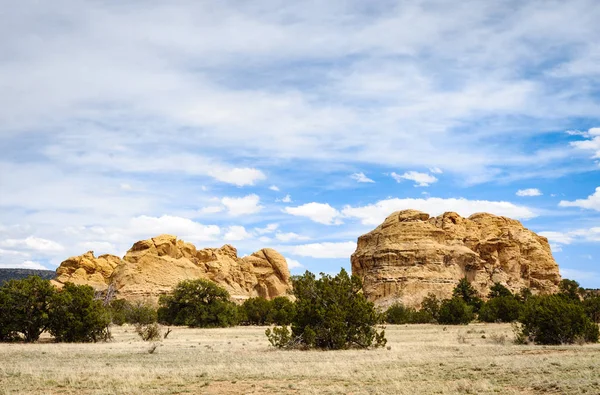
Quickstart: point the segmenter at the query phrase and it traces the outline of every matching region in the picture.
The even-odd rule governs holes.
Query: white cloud
[[[535,188],[527,188],[529,189],[518,190],[516,193],[517,196],[526,197],[540,196],[543,194],[542,193],[539,189]]]
[[[113,243],[105,241],[85,241],[77,244],[81,251],[94,251],[98,255],[109,253],[114,254],[119,252],[116,247]]]
[[[272,185],[268,188],[273,191],[278,191],[276,192],[280,191],[279,187],[276,186],[276,185]]]
[[[351,175],[350,177],[360,183],[374,183],[375,181],[369,178],[362,172],[358,172]]]
[[[288,194],[280,201],[286,203],[291,203],[292,201],[291,196]]]
[[[565,232],[551,231],[544,231],[537,233],[540,235],[545,237],[552,243],[556,245],[567,245],[578,242],[588,242],[593,243],[600,242],[600,227],[591,227],[593,228],[581,229],[577,229]]]
[[[569,244],[573,242],[573,237],[568,234],[568,233],[549,231],[541,231],[543,232],[538,232],[538,235],[545,237],[551,242],[559,244]]]
[[[28,253],[23,251],[19,251],[11,250],[0,249],[0,257],[5,256],[15,256],[28,257],[31,255]]]
[[[0,268],[13,268],[24,269],[45,270],[49,270],[48,268],[38,262],[37,262],[30,260],[27,260],[23,261],[5,264],[6,263],[0,263]]]
[[[0,247],[12,248],[16,248],[48,253],[62,251],[64,250],[64,247],[60,244],[54,241],[32,236],[30,236],[24,239],[7,239],[0,242]]]
[[[444,172],[438,167],[431,167],[433,168],[429,168],[429,171],[434,174],[441,174]]]
[[[226,207],[230,215],[235,216],[254,214],[260,211],[263,207],[259,204],[260,200],[259,196],[255,194],[251,194],[244,197],[239,198],[225,197],[221,199],[221,203]]]
[[[284,249],[295,255],[316,258],[345,258],[349,259],[351,255],[356,249],[356,242],[350,241],[346,242],[330,242],[314,243],[294,246],[290,248]]]
[[[559,244],[549,243],[551,250],[554,253],[558,252],[562,252],[562,246]]]
[[[284,212],[292,215],[306,217],[315,222],[327,225],[338,225],[342,223],[340,219],[340,212],[327,203],[321,203],[314,202],[295,207],[285,207]]]
[[[291,270],[303,268],[304,267],[299,261],[289,258],[285,257],[289,269]]]
[[[281,232],[277,232],[275,235],[276,239],[282,242],[288,242],[296,240],[308,240],[309,238],[305,236],[302,236],[296,233],[292,232],[285,233]]]
[[[221,212],[224,210],[224,207],[220,206],[207,206],[198,210],[199,213],[202,214],[213,214]]]
[[[580,135],[589,139],[587,140],[571,142],[571,146],[581,150],[592,151],[593,155],[592,158],[600,158],[600,127],[595,128],[590,128],[587,132],[583,132],[569,133],[571,134]]]
[[[254,185],[258,181],[265,180],[266,178],[265,174],[261,171],[257,169],[253,168],[233,168],[229,169],[225,169],[213,170],[209,172],[209,175],[220,181],[232,184],[239,186]]]
[[[574,201],[560,201],[559,206],[564,207],[577,207],[599,211],[600,211],[600,187],[595,188],[595,192],[586,199],[578,199]]]
[[[358,207],[345,206],[342,212],[345,217],[351,217],[360,219],[363,224],[370,225],[380,225],[386,217],[396,211],[408,209],[414,209],[422,211],[432,215],[438,215],[448,211],[454,211],[465,217],[478,212],[488,212],[497,215],[520,219],[529,219],[538,215],[530,208],[503,201],[470,200],[462,198],[450,198],[446,199],[431,197],[433,198],[415,199],[410,198],[402,199],[397,198],[382,200],[374,204]]]
[[[268,234],[272,233],[278,229],[279,225],[276,223],[270,223],[272,224],[267,224],[267,226],[263,228],[256,228],[254,229],[256,233],[260,234],[258,235]]]
[[[415,186],[420,187],[426,187],[433,183],[437,182],[438,180],[437,178],[431,175],[426,173],[422,173],[414,171],[405,172],[402,176],[394,172],[389,175],[397,181],[395,182],[400,182],[404,179],[405,180],[410,180],[415,182]]]
[[[214,240],[221,232],[219,226],[215,225],[204,225],[186,218],[167,215],[156,217],[141,215],[130,220],[129,227],[120,231],[130,237],[133,242],[137,236],[146,238],[153,237],[162,234],[170,234],[187,241],[199,241]]]
[[[238,241],[245,240],[253,237],[252,236],[248,231],[247,233],[246,229],[242,226],[230,226],[227,232],[224,236],[225,240],[232,241]]]

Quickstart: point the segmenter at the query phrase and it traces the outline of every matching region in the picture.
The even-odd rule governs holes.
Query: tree
[[[466,303],[461,297],[454,297],[451,299],[447,299],[442,301],[440,308],[438,320],[439,324],[458,325],[462,324],[466,325],[474,319],[473,308]]]
[[[321,278],[316,279],[315,275],[307,271],[303,276],[297,276],[293,282],[294,289],[296,312],[291,324],[291,334],[285,326],[271,330],[267,328],[266,334],[272,344],[279,347],[285,347],[298,346],[306,348],[333,349],[363,348],[384,346],[386,342],[384,330],[378,332],[374,326],[380,321],[380,316],[376,311],[372,302],[368,302],[362,291],[362,285],[360,279],[354,276],[349,276],[343,268],[340,273],[333,277],[329,275],[321,274]]]
[[[124,299],[115,299],[110,302],[108,308],[111,318],[111,322],[116,325],[122,325],[128,322],[128,314],[131,307],[131,303]]]
[[[46,330],[49,322],[48,314],[50,301],[55,292],[55,290],[48,280],[44,280],[37,276],[31,276],[20,280],[10,280],[4,286],[0,287],[0,340],[4,341],[13,340],[19,337],[18,334],[22,334],[25,341],[30,342],[37,341],[41,333]]]
[[[237,307],[230,299],[229,293],[218,285],[210,281],[202,279],[186,280],[179,283],[169,295],[164,295],[159,298],[159,304],[158,315],[159,321],[172,325],[184,325],[194,327],[226,327],[235,325],[239,322]]]
[[[137,301],[130,304],[129,310],[127,308],[126,318],[127,322],[132,324],[141,325],[149,325],[157,322],[157,310],[154,306],[147,302],[141,301]]]
[[[491,299],[484,303],[479,312],[478,317],[480,321],[487,322],[511,322],[516,321],[519,317],[522,305],[514,296],[510,295],[511,296],[499,296]]]
[[[587,315],[593,322],[600,323],[600,294],[591,294],[587,295],[583,302],[583,306]]]
[[[508,297],[513,296],[512,292],[506,287],[500,283],[499,282],[495,282],[490,289],[490,291],[487,298],[491,299],[501,297]]]
[[[425,312],[431,316],[433,321],[437,321],[439,314],[440,307],[441,301],[433,293],[429,293],[423,300],[421,304],[421,311]]]
[[[257,297],[253,298],[250,298],[244,301],[240,308],[240,316],[241,321],[249,325],[263,325],[271,323],[273,305],[271,301],[261,297]]]
[[[527,287],[523,287],[519,292],[519,293],[516,297],[521,303],[525,303],[530,298],[534,295],[533,294],[530,288]]]
[[[535,296],[528,300],[519,319],[522,325],[519,336],[530,339],[537,344],[570,344],[579,339],[589,342],[598,342],[599,334],[598,325],[592,322],[586,314],[582,304],[562,295]]]
[[[270,322],[276,325],[290,325],[295,315],[295,304],[288,298],[283,296],[279,296],[272,300],[272,308],[270,318]]]
[[[466,277],[463,277],[456,286],[453,291],[453,297],[462,299],[466,304],[472,307],[474,312],[478,312],[483,302],[480,297],[478,293],[469,282]]]
[[[104,340],[110,339],[110,333],[109,329],[110,319],[110,313],[103,305],[102,301],[94,298],[94,289],[87,285],[75,285],[71,283],[66,283],[62,289],[53,295],[50,302],[49,319],[49,330],[58,342],[84,342]]]
[[[581,300],[580,295],[582,291],[577,281],[573,280],[566,279],[562,279],[559,285],[559,294],[571,300],[579,302]]]
[[[395,303],[386,310],[385,315],[385,321],[390,324],[406,324],[412,322],[412,316],[415,310],[410,308],[405,307],[402,303]]]

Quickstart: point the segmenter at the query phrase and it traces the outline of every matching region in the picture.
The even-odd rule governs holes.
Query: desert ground
[[[513,333],[509,324],[472,324],[467,326],[413,325],[387,327],[388,348],[373,350],[326,351],[284,351],[271,348],[264,334],[265,327],[239,327],[223,329],[191,329],[178,327],[149,354],[152,344],[141,341],[131,326],[113,327],[114,341],[94,344],[58,344],[43,340],[35,344],[0,344],[0,394],[244,394],[248,393],[299,394],[325,393],[330,394],[533,394],[544,393],[567,394],[600,394],[600,345],[541,346],[512,344]]]

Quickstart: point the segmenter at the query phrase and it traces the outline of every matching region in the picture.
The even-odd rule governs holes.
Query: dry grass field
[[[57,344],[46,342],[34,344],[0,344],[0,394],[242,394],[246,393],[301,394],[323,393],[336,394],[533,394],[544,393],[567,394],[600,394],[600,344],[580,346],[513,346],[511,326],[498,324],[473,324],[459,327],[428,325],[387,326],[388,349],[339,351],[279,351],[269,346],[262,327],[241,327],[225,329],[198,329],[176,328],[150,355],[149,344],[141,341],[130,326],[113,328],[114,342],[94,344]],[[502,345],[502,335],[508,338]]]

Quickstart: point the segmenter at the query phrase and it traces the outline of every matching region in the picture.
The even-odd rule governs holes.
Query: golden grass
[[[262,327],[240,327],[224,329],[197,329],[177,328],[149,355],[150,344],[141,341],[132,327],[113,327],[114,342],[93,344],[59,344],[44,342],[33,344],[0,344],[0,394],[229,394],[256,393],[311,394],[315,393],[378,394],[531,394],[544,393],[567,394],[600,394],[600,344],[580,346],[519,346],[511,343],[512,334],[510,325],[496,324],[473,324],[459,327],[428,325],[388,326],[386,332],[390,349],[337,351],[281,351],[270,348]],[[502,345],[501,336],[506,335],[508,340]]]

